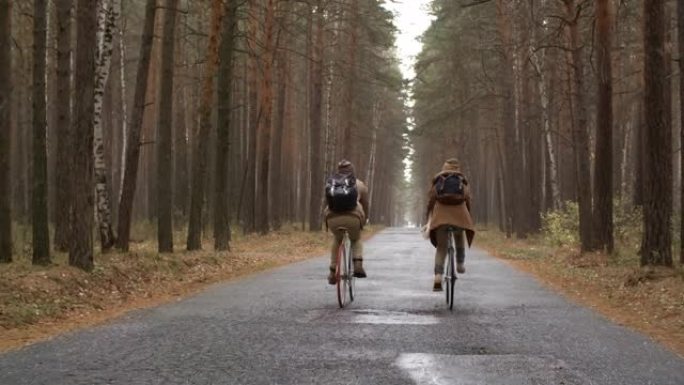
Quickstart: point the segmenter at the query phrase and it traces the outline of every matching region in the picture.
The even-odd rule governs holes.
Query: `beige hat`
[[[451,158],[447,160],[446,160],[442,168],[442,171],[460,171],[460,162],[455,158]]]

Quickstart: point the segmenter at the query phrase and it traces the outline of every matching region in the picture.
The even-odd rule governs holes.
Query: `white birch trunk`
[[[335,55],[330,55],[328,62],[328,75],[326,81],[326,87],[327,91],[325,105],[325,113],[326,117],[325,130],[325,158],[324,162],[326,169],[333,169],[336,161],[336,136],[337,134],[332,124],[333,114],[332,98],[333,98],[335,90],[335,84],[334,79],[336,75],[335,72],[335,63],[333,57]],[[338,22],[334,21],[332,27],[332,31],[331,46],[337,46],[338,40],[337,30],[338,26]]]
[[[101,0],[98,13],[98,23],[97,36],[98,48],[96,54],[96,62],[93,127],[94,133],[94,157],[97,219],[102,250],[105,251],[113,246],[114,239],[111,221],[111,209],[104,148],[104,139],[102,119],[103,102],[107,80],[109,73],[113,48],[113,34],[120,11],[121,4],[120,0]]]
[[[544,138],[546,143],[547,153],[549,160],[549,174],[552,191],[552,197],[554,209],[560,208],[560,193],[558,183],[558,170],[550,125],[549,110],[549,99],[544,66],[544,59],[545,54],[541,54],[541,59],[538,52],[534,52],[532,46],[530,46],[531,61],[538,75],[539,79],[537,83],[541,101],[542,109],[542,115]]]
[[[325,122],[324,145],[324,166],[327,174],[330,165],[331,133],[331,121],[330,123],[331,115],[331,105],[330,107],[332,88],[331,89],[332,82],[331,78],[332,74],[332,69],[328,69],[328,75],[325,80],[326,84],[326,89],[325,104],[324,108],[325,112]]]
[[[374,181],[376,160],[377,138],[377,132],[379,129],[382,117],[381,104],[379,101],[375,103],[373,111],[373,118],[371,144],[371,148],[369,157],[367,177],[367,184],[369,188],[368,213],[366,213],[366,218],[370,218],[371,206],[373,202]]]
[[[123,23],[120,27],[118,32],[119,36],[119,73],[121,88],[120,86],[121,98],[121,112],[122,116],[121,123],[122,140],[121,157],[121,163],[119,191],[119,196],[122,195],[124,176],[127,147],[127,132],[128,128],[127,123],[128,116],[127,115],[127,106],[126,99],[127,95],[126,88],[126,77],[125,66],[126,56],[125,51],[124,30]],[[122,15],[124,9],[120,8],[121,13]],[[117,0],[117,3],[121,4],[121,0]]]

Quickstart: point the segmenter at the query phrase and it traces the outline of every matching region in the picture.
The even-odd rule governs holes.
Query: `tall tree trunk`
[[[324,39],[323,20],[324,22],[324,10],[322,6],[322,1],[318,0],[316,6],[315,23],[315,42],[313,45],[313,58],[311,64],[311,90],[309,110],[309,118],[311,130],[309,137],[309,163],[311,168],[310,179],[311,193],[309,217],[309,229],[312,231],[320,231],[322,227],[321,218],[321,206],[323,198],[322,194],[323,188],[323,169],[324,165],[321,158],[322,145],[321,144],[322,125],[323,73],[323,69],[324,59],[323,55]]]
[[[173,253],[173,145],[173,99],[174,91],[175,41],[176,17],[179,0],[165,0],[165,12],[163,28],[162,54],[161,65],[159,114],[157,130],[158,134],[157,165],[157,191],[158,249],[160,253]]]
[[[347,94],[345,114],[345,123],[343,127],[343,150],[342,157],[354,162],[356,162],[352,139],[355,131],[356,119],[356,113],[355,109],[356,103],[357,66],[359,46],[359,20],[360,14],[358,0],[350,0],[350,7],[348,19],[350,23],[350,42],[348,52]]]
[[[115,240],[111,220],[111,209],[110,188],[107,176],[107,167],[104,144],[104,135],[102,117],[103,103],[110,67],[113,50],[113,38],[117,20],[120,14],[121,6],[120,0],[102,0],[98,15],[98,26],[97,36],[98,46],[96,56],[94,107],[93,127],[94,133],[95,184],[98,227],[102,252],[107,252],[114,244]]]
[[[646,167],[646,143],[647,137],[646,128],[646,124],[644,116],[645,112],[645,106],[643,98],[638,105],[637,111],[638,117],[636,121],[636,132],[634,136],[634,149],[636,153],[635,158],[636,167],[635,168],[635,181],[645,181]],[[645,193],[645,183],[636,183],[633,194],[633,202],[636,207],[644,207]],[[644,84],[641,84],[641,89],[645,89]]]
[[[271,163],[269,201],[271,222],[274,230],[279,230],[282,225],[282,220],[284,215],[286,182],[284,178],[285,169],[283,159],[283,138],[286,127],[286,110],[289,80],[289,48],[292,43],[287,34],[291,4],[287,2],[278,10],[281,14],[278,19],[277,45],[275,48],[277,52],[277,75],[278,83],[277,88],[275,119],[270,146],[273,161]]]
[[[620,173],[620,196],[622,201],[624,202],[629,193],[628,187],[630,186],[628,174],[629,154],[630,156],[629,150],[633,141],[632,137],[633,135],[633,127],[632,114],[629,114],[625,126],[624,139],[620,154],[621,158]]]
[[[680,78],[679,76],[680,96],[680,131],[681,143],[684,147],[684,2],[680,1],[677,4],[677,20],[678,36],[679,68]],[[681,184],[680,187],[680,218],[681,222],[680,229],[680,240],[684,240],[684,150],[680,159]],[[684,241],[680,241],[680,264],[684,264]]]
[[[531,108],[528,108],[528,118],[530,119],[528,135],[528,148],[526,157],[530,175],[528,179],[529,183],[528,185],[529,195],[526,199],[528,203],[528,231],[532,233],[538,233],[541,229],[542,195],[542,191],[543,187],[542,182],[542,131],[538,121],[532,120]],[[483,175],[482,178],[481,192],[483,205],[478,212],[483,213],[486,219],[487,209],[485,195],[488,187],[487,168],[484,161],[480,160],[477,167],[481,167]],[[533,98],[538,100],[538,96],[534,95]],[[479,150],[479,144],[475,144]],[[531,94],[534,94],[534,89]]]
[[[325,170],[332,169],[336,157],[335,153],[337,132],[336,131],[333,124],[333,96],[335,89],[336,82],[333,81],[336,77],[334,57],[333,55],[329,55],[327,67],[326,86],[325,86],[327,93],[325,97],[325,126],[324,161],[323,166]],[[337,32],[335,29],[331,33],[331,45],[334,46],[338,43]],[[336,21],[333,25],[336,26]],[[325,61],[321,64],[324,65]]]
[[[231,112],[233,105],[233,78],[235,43],[235,37],[237,25],[237,8],[235,0],[228,0],[225,5],[226,14],[222,26],[220,50],[219,52],[220,64],[218,78],[218,92],[219,96],[217,122],[215,202],[214,219],[214,247],[216,251],[228,250],[231,237],[230,226],[230,207],[228,203],[230,198],[229,177],[228,173],[231,147],[231,139],[234,129],[231,118]]]
[[[214,79],[218,66],[218,55],[220,35],[220,29],[223,9],[221,0],[213,0],[211,22],[208,47],[206,57],[206,68],[202,85],[202,96],[199,114],[200,118],[200,129],[193,155],[190,215],[187,243],[187,251],[201,250],[202,230],[202,215],[205,193],[208,160],[208,147],[211,128],[211,116],[214,91]]]
[[[129,247],[130,232],[133,204],[137,182],[141,132],[145,107],[145,99],[147,88],[151,54],[154,35],[154,28],[156,9],[156,0],[147,0],[146,4],[144,24],[141,40],[140,50],[132,115],[125,146],[126,157],[120,204],[119,209],[118,232],[117,247],[123,251],[128,251]]]
[[[47,36],[47,0],[34,0],[33,33],[34,38],[33,49],[33,178],[32,199],[33,256],[32,260],[33,264],[45,265],[50,263],[50,254],[47,199],[47,140],[46,75],[46,66],[47,54],[46,50]]]
[[[69,226],[71,206],[70,192],[71,187],[70,180],[70,160],[71,146],[70,142],[71,134],[71,14],[73,0],[57,0],[57,78],[56,93],[62,102],[57,103],[55,111],[56,156],[55,178],[56,184],[56,200],[55,215],[54,246],[57,251],[65,252],[69,250],[69,239],[70,235]]]
[[[258,31],[259,21],[257,0],[249,0],[247,42],[248,46],[247,83],[247,102],[249,106],[248,116],[247,135],[248,148],[246,152],[247,161],[245,171],[245,182],[242,189],[245,200],[244,207],[244,232],[254,232],[256,228],[256,172],[257,150],[257,132],[262,113],[260,109],[259,102],[257,82],[258,76]]]
[[[176,115],[174,123],[174,142],[173,146],[174,160],[174,212],[177,223],[182,222],[184,226],[187,219],[187,210],[189,186],[188,179],[188,128],[192,126],[189,109],[190,99],[187,83],[183,82],[176,91],[175,111]],[[188,77],[192,73],[190,69],[190,52],[189,45],[184,37],[189,32],[188,20],[187,16],[183,16],[179,24],[184,26],[183,29],[176,34],[177,43],[176,55],[178,58],[177,62],[181,63],[183,69],[180,74],[181,77]]]
[[[97,2],[90,0],[79,0],[77,11],[77,41],[75,57],[75,79],[79,80],[75,95],[73,146],[72,150],[73,156],[72,175],[79,176],[72,178],[72,198],[73,212],[71,216],[71,238],[69,254],[69,264],[90,271],[93,267],[93,228],[94,198],[93,135],[92,124],[94,115],[95,59],[94,53],[97,48],[96,32],[97,28]]]
[[[550,197],[551,207],[554,209],[559,209],[561,202],[559,184],[558,169],[556,152],[553,140],[549,110],[550,107],[549,96],[545,87],[540,89],[542,109],[543,130],[545,145],[549,179],[548,183],[550,187]],[[543,74],[540,79],[540,84],[545,83]]]
[[[526,48],[517,48],[514,52],[514,58],[516,99],[516,130],[515,134],[516,142],[514,154],[515,174],[520,179],[516,183],[515,226],[517,239],[523,239],[530,233],[528,197],[531,195],[529,190],[530,184],[526,183],[530,179],[531,167],[526,167],[526,157],[530,127],[530,120],[527,111],[529,110],[530,90],[527,74],[529,70],[529,61]],[[526,30],[530,24],[518,20],[516,28],[518,39],[525,41],[529,40],[529,34]],[[463,152],[465,156],[469,156],[467,152],[471,146],[465,147],[467,142],[463,141]],[[461,112],[463,125],[471,126],[466,119],[465,114]],[[526,5],[519,10],[525,12]],[[467,102],[462,99],[461,104]],[[466,82],[463,82],[467,90]]]
[[[261,102],[263,118],[260,120],[259,131],[259,156],[260,160],[259,164],[257,198],[258,198],[257,213],[257,231],[262,234],[266,234],[270,231],[268,195],[269,187],[270,151],[270,147],[271,137],[273,89],[272,82],[272,67],[274,52],[274,24],[275,0],[267,0],[264,25],[265,31],[264,51],[262,55],[262,65]]]
[[[289,59],[287,53],[282,52],[278,60],[278,85],[274,127],[274,131],[271,142],[271,150],[273,162],[271,162],[270,181],[271,188],[269,193],[270,195],[270,201],[269,199],[272,226],[274,230],[281,230],[284,215],[286,194],[284,190],[286,181],[283,174],[287,172],[283,164],[283,139],[286,127],[286,106],[288,95],[288,63]]]
[[[119,52],[119,70],[120,92],[121,126],[121,139],[120,168],[119,193],[119,203],[122,196],[123,190],[125,173],[124,172],[127,155],[128,120],[127,96],[126,77],[126,56],[123,18],[121,20],[119,31],[119,42],[118,46]],[[121,8],[121,12],[123,15],[123,5]],[[116,217],[120,219],[120,216]]]
[[[505,219],[507,237],[512,233],[516,208],[517,194],[516,180],[514,179],[516,167],[516,153],[518,145],[516,135],[516,123],[514,118],[516,105],[516,96],[514,78],[514,62],[512,40],[512,31],[508,5],[502,0],[497,0],[497,16],[498,20],[499,36],[503,44],[503,57],[504,61],[502,71],[503,77],[502,91],[505,96],[503,100],[502,118],[504,129],[504,140],[508,147],[506,149],[506,164],[504,170],[505,211],[507,215]]]
[[[532,190],[537,189],[541,192],[542,187],[541,182],[541,160],[542,143],[537,138],[543,138],[546,142],[547,158],[549,162],[551,182],[551,194],[553,198],[554,205],[560,205],[560,195],[558,188],[557,169],[555,159],[555,153],[551,136],[551,115],[550,111],[551,107],[548,82],[546,74],[546,54],[538,52],[530,52],[530,57],[537,76],[537,90],[541,107],[541,130],[535,129],[531,135],[530,142],[536,142],[531,147],[530,155],[535,159],[531,161],[531,168],[535,168],[535,170],[539,176],[539,186],[532,186]],[[539,214],[541,211],[541,193],[538,193],[539,200],[533,201],[531,206],[538,207],[532,228],[539,229]],[[538,150],[539,153],[533,152]]]
[[[174,135],[174,183],[174,205],[175,211],[184,222],[187,214],[188,180],[188,161],[187,156],[188,150],[188,124],[186,124],[187,117],[188,101],[186,86],[183,86],[181,90],[177,91],[178,98],[176,108],[177,115],[174,124],[175,128]]]
[[[11,136],[11,100],[10,96],[12,91],[11,72],[11,11],[10,0],[0,0],[0,263],[7,263],[12,261],[11,203],[10,164]]]
[[[612,104],[611,35],[612,12],[611,7],[611,0],[596,0],[596,7],[597,48],[598,86],[597,126],[596,143],[596,161],[594,187],[595,204],[593,209],[594,215],[594,241],[597,249],[605,249],[611,254],[614,248],[613,231],[613,163],[612,130],[613,121]]]
[[[665,73],[665,0],[644,0],[644,41],[645,53],[644,80],[645,84],[644,97],[646,122],[645,145],[644,143],[646,171],[644,177],[644,231],[640,254],[642,265],[672,265],[672,235],[671,220],[673,196],[672,185],[672,140],[671,123],[665,118],[670,115],[665,111],[665,92],[670,92],[668,74]]]
[[[579,41],[578,27],[580,15],[574,0],[565,0],[566,14],[570,21],[567,26],[570,42],[571,76],[573,80],[574,91],[572,101],[574,106],[575,118],[573,122],[574,130],[575,167],[578,180],[583,182],[577,183],[579,211],[580,233],[581,248],[583,252],[593,250],[593,218],[592,207],[590,142],[587,124],[587,113],[584,92],[584,79],[583,46]]]
[[[366,216],[369,220],[372,216],[372,210],[374,206],[374,197],[378,195],[375,194],[375,175],[377,159],[377,134],[381,127],[383,108],[384,107],[383,103],[378,100],[374,104],[372,115],[371,136],[371,148],[370,148],[368,165],[366,177],[366,182],[369,189],[369,194],[368,201],[369,203],[368,212]]]

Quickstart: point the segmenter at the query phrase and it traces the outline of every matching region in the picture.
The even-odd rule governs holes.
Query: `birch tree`
[[[537,75],[538,80],[537,82],[538,92],[540,96],[542,121],[542,127],[545,144],[545,148],[547,152],[546,156],[549,161],[549,170],[552,199],[554,208],[559,208],[561,199],[559,190],[557,158],[552,134],[550,110],[550,93],[548,87],[548,69],[546,66],[546,49],[536,50],[530,44],[530,60]]]
[[[128,110],[126,100],[127,95],[126,78],[126,55],[123,18],[120,18],[120,27],[118,28],[119,36],[118,44],[119,56],[119,68],[120,96],[121,103],[120,107],[121,115],[121,146],[120,163],[122,170],[120,170],[119,192],[119,196],[121,198],[124,184],[124,170],[127,156],[127,144]],[[123,14],[123,3],[121,9],[121,14]]]
[[[99,5],[96,37],[97,41],[94,102],[94,114],[93,118],[94,144],[93,148],[95,173],[96,209],[101,248],[104,253],[114,245],[115,239],[112,227],[111,216],[110,182],[107,178],[107,164],[105,159],[103,126],[102,117],[103,103],[107,81],[110,71],[112,54],[114,49],[113,41],[116,25],[121,9],[121,0],[100,0]]]

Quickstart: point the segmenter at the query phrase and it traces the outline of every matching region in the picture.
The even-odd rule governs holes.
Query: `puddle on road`
[[[476,384],[505,385],[563,384],[567,385],[591,383],[578,372],[568,368],[566,364],[561,361],[548,356],[513,355],[451,355],[417,353],[413,354],[401,354],[394,363],[418,385],[472,385]]]
[[[391,325],[432,325],[441,323],[439,318],[432,314],[426,314],[395,311],[390,311],[375,309],[315,309],[307,312],[297,318],[297,322],[306,323],[341,323],[364,324]]]
[[[351,321],[352,323],[365,324],[379,324],[402,325],[429,325],[438,324],[439,322],[438,318],[433,315],[425,314],[417,314],[406,312],[402,312],[378,310],[353,310],[352,312],[354,315]]]

